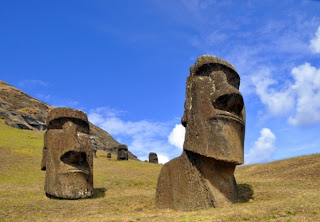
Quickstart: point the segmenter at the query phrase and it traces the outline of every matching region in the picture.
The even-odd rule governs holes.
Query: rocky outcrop
[[[27,130],[39,130],[43,131],[47,129],[46,120],[48,114],[53,107],[32,97],[18,89],[10,85],[5,82],[0,80],[0,118],[4,119],[6,124],[13,127],[20,129]],[[108,152],[117,153],[118,148],[121,144],[114,139],[109,133],[105,131],[91,123],[90,123],[90,137],[94,153],[98,150],[102,150]],[[138,160],[136,156],[129,151],[128,156],[129,159]]]

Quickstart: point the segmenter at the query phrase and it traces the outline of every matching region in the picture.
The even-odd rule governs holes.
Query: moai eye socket
[[[197,76],[207,76],[209,77],[212,72],[215,71],[221,71],[226,75],[228,83],[233,86],[237,89],[239,89],[240,83],[240,78],[238,74],[232,69],[224,65],[216,63],[209,63],[203,65],[197,69],[194,75]]]
[[[63,129],[63,127],[66,123],[70,121],[74,123],[77,127],[77,132],[81,132],[87,134],[89,134],[89,127],[88,123],[85,122],[79,119],[75,118],[63,118],[65,117],[51,120],[48,126],[48,129]]]

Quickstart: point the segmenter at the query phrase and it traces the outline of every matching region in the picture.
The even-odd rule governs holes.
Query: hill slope
[[[10,126],[20,129],[29,130],[38,130],[42,131],[46,129],[46,125],[45,121],[47,116],[49,112],[53,107],[30,96],[18,89],[10,85],[5,82],[0,80],[0,118],[5,119],[5,123]],[[121,144],[113,138],[109,133],[105,131],[91,123],[90,124],[90,136],[93,146],[94,151],[101,150],[116,153],[118,146]],[[129,152],[129,159],[137,160],[136,156]]]
[[[45,172],[40,171],[40,167],[43,139],[43,131],[20,130],[7,126],[0,118],[0,221],[320,221],[320,194],[319,190],[320,184],[320,154],[305,156],[263,164],[238,167],[236,171],[236,178],[239,185],[240,203],[221,208],[204,210],[192,212],[177,212],[170,210],[155,209],[153,204],[157,179],[162,165],[136,161],[119,161],[102,157],[94,159],[94,181],[95,193],[93,198],[84,200],[72,200],[74,201],[48,199],[43,191]]]

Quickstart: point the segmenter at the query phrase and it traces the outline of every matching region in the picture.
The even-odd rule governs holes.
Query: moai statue
[[[127,145],[123,144],[121,144],[118,148],[117,156],[117,160],[128,160],[128,149]]]
[[[46,171],[45,184],[45,192],[48,197],[63,199],[78,199],[91,197],[93,194],[93,153],[89,133],[89,124],[87,116],[84,112],[78,110],[67,108],[56,108],[51,110],[47,118],[47,122],[48,128],[44,135],[44,146],[41,166],[41,170]]]
[[[198,58],[194,66],[190,66],[190,75],[187,79],[185,108],[183,117],[181,121],[186,129],[185,139],[183,149],[181,156],[170,161],[164,165],[159,176],[156,193],[156,206],[160,208],[169,208],[186,211],[226,205],[237,201],[237,186],[234,175],[236,165],[242,164],[244,160],[245,113],[244,102],[241,94],[239,90],[240,78],[235,69],[231,64],[217,57],[206,55]]]
[[[158,158],[156,153],[154,152],[150,152],[149,155],[149,162],[152,163],[158,163]]]
[[[107,158],[111,159],[109,158],[111,158],[111,153],[107,153]]]

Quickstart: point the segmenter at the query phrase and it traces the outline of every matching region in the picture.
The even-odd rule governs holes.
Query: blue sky
[[[146,160],[149,152],[157,152],[161,163],[181,155],[184,133],[184,128],[180,125],[185,97],[186,78],[189,74],[189,67],[195,63],[197,57],[204,54],[216,55],[232,63],[236,68],[241,78],[240,89],[244,97],[247,114],[245,149],[245,160],[247,164],[264,162],[319,152],[320,134],[320,1],[310,0],[283,1],[267,0],[222,1],[212,0],[153,0],[85,1],[79,0],[53,1],[12,0],[0,2],[0,79],[53,106],[65,106],[80,109],[86,112],[92,122],[106,130],[117,140],[128,145],[130,150],[142,160]]]

